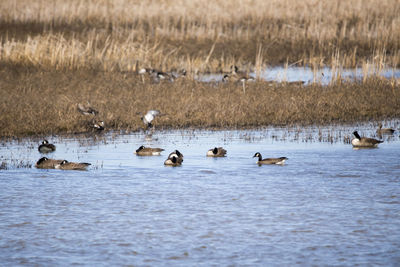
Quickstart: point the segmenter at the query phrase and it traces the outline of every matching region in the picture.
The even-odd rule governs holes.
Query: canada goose
[[[208,156],[206,157],[225,157],[225,156],[227,152],[226,150],[221,147],[216,147],[212,149],[210,149],[208,150],[206,155]]]
[[[97,115],[99,112],[91,107],[88,101],[87,105],[83,105],[80,103],[78,103],[77,107],[79,112],[80,112],[84,115]]]
[[[379,127],[379,129],[375,132],[378,132],[376,133],[380,135],[385,134],[392,134],[396,131],[394,129],[390,128],[382,128],[383,126],[380,122]]]
[[[156,156],[160,155],[161,152],[165,150],[160,148],[156,148],[144,147],[143,145],[139,147],[134,153],[139,156]]]
[[[36,162],[35,167],[41,169],[54,169],[56,165],[60,164],[63,160],[59,160],[49,159],[46,157],[42,157]]]
[[[153,126],[151,122],[158,116],[161,116],[165,114],[160,114],[162,113],[158,110],[149,110],[145,115],[141,117],[141,119],[146,126],[147,128],[151,128]],[[141,114],[140,112],[139,114]]]
[[[175,156],[171,156],[173,157],[169,157],[164,161],[164,165],[169,166],[180,166],[182,164],[183,160],[181,160]]]
[[[92,164],[88,163],[79,163],[69,162],[66,160],[64,160],[60,163],[55,165],[56,170],[57,169],[68,170],[86,170],[86,168],[90,165]]]
[[[254,81],[254,78],[248,75],[248,73],[241,71],[239,71],[238,67],[234,65],[232,66],[231,67],[231,73],[230,75],[233,79],[234,77],[236,81],[245,82],[250,81]]]
[[[180,151],[176,150],[175,150],[169,154],[168,158],[176,157],[179,161],[183,162],[183,155]]]
[[[353,147],[364,148],[372,148],[377,147],[378,144],[383,142],[384,141],[373,139],[374,138],[360,137],[360,136],[357,131],[354,131],[353,133],[356,138],[352,139],[351,144],[352,142]]]
[[[151,69],[147,72],[153,80],[153,82],[158,83],[163,80],[167,80],[171,82],[175,81],[174,80],[174,76],[171,74],[154,69]]]
[[[258,159],[257,164],[261,165],[262,164],[274,164],[283,165],[288,158],[287,157],[273,158],[267,158],[263,159],[260,153],[258,152],[252,157],[258,157]]]
[[[42,144],[40,146],[39,144],[38,151],[41,153],[49,153],[55,151],[56,149],[55,145],[51,144],[46,140],[43,140]]]

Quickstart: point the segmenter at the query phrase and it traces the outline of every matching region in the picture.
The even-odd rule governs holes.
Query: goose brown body
[[[224,148],[220,147],[216,147],[212,149],[209,149],[207,152],[207,157],[225,157],[225,156],[227,152]]]
[[[156,148],[144,147],[143,145],[139,147],[134,153],[139,156],[151,156],[160,155],[161,152],[165,150],[161,148]]]
[[[89,163],[82,163],[68,162],[67,160],[63,160],[60,164],[55,165],[56,170],[57,169],[68,170],[86,170],[89,165],[92,165]]]
[[[56,165],[60,164],[63,160],[48,159],[47,157],[42,157],[36,162],[35,167],[41,169],[54,169]]]
[[[283,165],[288,158],[287,157],[271,158],[267,158],[263,159],[260,153],[258,152],[252,157],[258,157],[258,159],[257,164],[262,165],[267,165],[274,164]]]
[[[360,136],[357,131],[354,131],[353,133],[355,137],[351,142],[354,148],[374,148],[378,146],[378,144],[382,143],[383,141],[371,138],[364,137],[360,137]]]
[[[39,144],[38,151],[41,153],[49,153],[55,151],[56,149],[55,145],[51,144],[46,140],[44,140],[40,146]]]

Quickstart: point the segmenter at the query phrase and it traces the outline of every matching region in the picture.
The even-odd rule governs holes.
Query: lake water
[[[16,167],[20,162],[34,164],[41,156],[37,150],[40,139],[27,139],[13,142],[3,141],[0,150],[1,161],[7,163],[7,168],[0,171],[0,261],[2,266],[68,266],[72,265],[99,266],[322,266],[400,266],[400,145],[399,130],[393,136],[383,136],[384,142],[376,149],[354,150],[345,140],[354,131],[355,126],[333,126],[321,128],[268,128],[257,130],[225,131],[156,131],[151,139],[142,134],[112,134],[96,137],[45,137],[58,148],[50,157],[92,163],[88,171],[66,171]],[[289,158],[284,166],[273,165],[257,166],[254,152],[260,152],[265,157],[285,156]],[[139,157],[132,153],[142,144],[166,149],[161,156]],[[173,149],[179,149],[185,156],[181,167],[164,167],[163,162]],[[228,150],[227,158],[205,158],[206,151],[215,146],[222,146]],[[375,125],[365,124],[356,126],[361,135],[375,136]]]
[[[340,74],[341,78],[346,81],[359,81],[363,79],[364,75],[383,77],[389,79],[393,78],[398,79],[400,78],[400,69],[391,69],[389,68],[378,70],[372,67],[368,70],[364,70],[361,68],[348,69],[344,68],[333,70],[327,67],[321,68],[316,71],[309,67],[292,67],[277,66],[265,69],[260,74],[260,78],[265,81],[284,82],[304,82],[305,85],[313,83],[319,83],[323,85],[327,85]],[[205,74],[197,77],[198,80],[206,82],[221,82],[224,74]],[[248,74],[255,79],[256,73],[252,72]]]

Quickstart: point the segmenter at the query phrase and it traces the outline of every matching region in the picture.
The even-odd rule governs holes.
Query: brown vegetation
[[[240,83],[203,83],[191,80],[180,80],[174,83],[162,82],[158,84],[144,83],[134,74],[103,72],[59,72],[55,71],[49,72],[23,68],[2,68],[0,83],[0,136],[15,136],[72,133],[93,131],[89,124],[93,120],[104,120],[106,129],[134,131],[142,129],[144,125],[140,118],[139,112],[145,112],[150,109],[158,109],[167,114],[154,120],[155,129],[192,127],[217,128],[255,127],[268,125],[325,124],[387,119],[400,117],[400,85],[386,80],[377,78],[367,80],[362,83],[336,83],[328,86],[314,85],[304,86],[263,82],[248,83],[245,93]],[[88,103],[100,113],[96,117],[78,112],[77,103]]]
[[[248,69],[277,64],[294,63],[302,65],[323,66],[361,67],[365,64],[372,64],[380,68],[387,66],[400,67],[400,2],[396,0],[356,0],[350,1],[312,0],[298,1],[262,0],[202,1],[180,0],[133,1],[125,0],[35,0],[0,1],[0,62],[52,69],[91,69],[107,71],[136,71],[138,67],[151,67],[166,70],[186,68],[190,73],[210,71],[215,72],[228,70],[230,65],[235,64]]]

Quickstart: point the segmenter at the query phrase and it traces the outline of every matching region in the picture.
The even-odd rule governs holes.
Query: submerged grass
[[[158,109],[167,115],[155,119],[154,124],[157,129],[196,127],[207,128],[241,128],[271,125],[320,124],[346,123],[396,118],[400,118],[400,85],[384,79],[372,78],[359,83],[337,83],[326,86],[315,84],[308,86],[262,82],[248,83],[245,93],[239,83],[203,83],[192,80],[180,80],[174,83],[167,82],[158,84],[144,83],[133,73],[84,71],[64,72],[22,68],[5,68],[0,69],[0,136],[4,137],[34,135],[76,133],[91,131],[88,125],[93,120],[103,120],[107,130],[117,130],[136,131],[145,127],[137,112],[145,112],[150,109]],[[77,103],[88,103],[100,112],[96,117],[83,115],[77,111]]]

